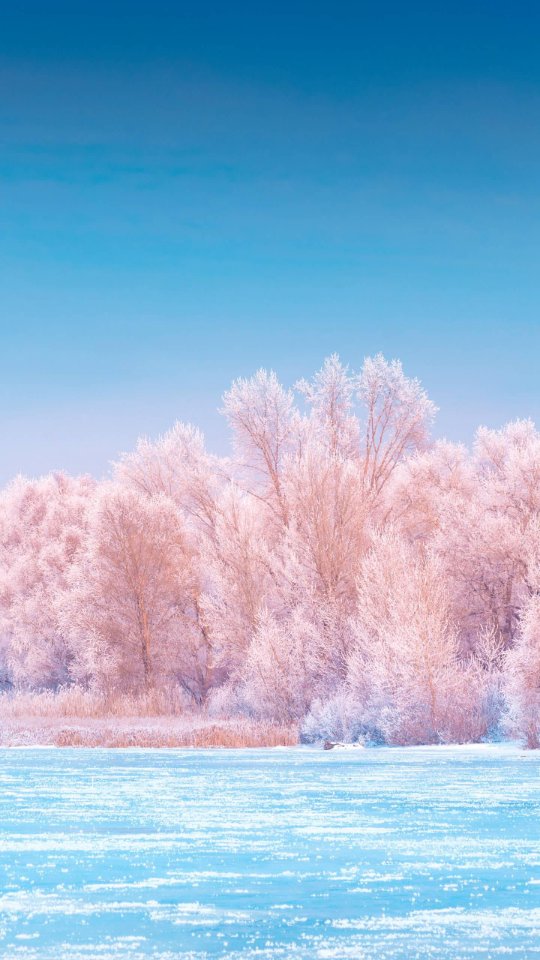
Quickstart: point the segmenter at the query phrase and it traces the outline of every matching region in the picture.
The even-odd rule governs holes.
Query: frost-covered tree
[[[318,441],[310,441],[299,456],[289,459],[284,472],[283,487],[287,501],[290,520],[287,546],[295,552],[304,569],[306,582],[311,583],[320,595],[330,600],[349,600],[355,595],[358,566],[367,541],[366,526],[368,518],[368,507],[362,485],[362,472],[357,461],[349,460],[338,453],[330,451]]]
[[[535,537],[535,527],[539,514],[538,481],[540,477],[540,437],[532,424],[528,421],[509,424],[502,431],[479,430],[473,451],[469,453],[462,447],[442,442],[426,453],[409,458],[400,466],[388,490],[388,513],[407,537],[429,543],[444,562],[444,575],[451,598],[453,613],[465,647],[471,649],[483,629],[498,632],[506,646],[511,646],[516,633],[520,609],[529,596],[528,569],[529,546]]]
[[[89,506],[95,490],[94,481],[86,477],[72,478],[60,472],[34,480],[18,477],[0,494],[0,635],[4,649],[4,686],[8,680],[17,686],[36,688],[54,688],[70,681],[72,675],[73,653],[60,623],[60,613],[69,585],[70,571],[78,559],[84,540]]]
[[[424,447],[428,441],[429,430],[437,409],[422,387],[419,380],[408,378],[404,375],[401,363],[396,360],[389,362],[381,355],[365,359],[358,381],[357,394],[365,410],[362,448],[364,479],[367,489],[374,494],[380,494],[398,464],[407,456]]]
[[[440,559],[430,551],[408,542],[390,529],[375,536],[373,544],[363,563],[360,575],[357,610],[354,621],[355,642],[349,660],[349,686],[364,711],[366,726],[381,732],[385,740],[398,743],[436,742],[446,737],[453,723],[453,710],[462,708],[456,703],[456,682],[464,680],[458,658],[458,642]]]
[[[294,400],[292,392],[284,389],[273,371],[269,372],[261,369],[250,379],[237,379],[225,394],[223,400],[223,410],[232,429],[235,449],[247,474],[249,489],[283,521],[287,522],[287,506],[282,489],[282,469],[284,458],[294,447],[295,431]]]
[[[508,708],[510,730],[521,736],[528,746],[535,748],[540,747],[540,518],[530,530],[530,538],[528,556],[528,582],[531,592],[521,611],[518,631],[514,645],[506,652],[505,659],[504,691]]]
[[[191,578],[190,584],[191,608],[190,629],[193,635],[192,641],[204,655],[204,680],[201,675],[196,683],[191,683],[190,690],[195,699],[204,699],[212,686],[223,674],[219,652],[213,650],[210,623],[205,611],[206,600],[216,579],[214,573],[219,554],[223,527],[222,500],[227,489],[227,464],[224,460],[209,454],[205,447],[203,435],[192,426],[177,422],[172,429],[155,441],[144,438],[138,441],[135,451],[124,455],[115,466],[115,478],[124,486],[152,497],[165,496],[174,503],[184,523],[185,538],[189,543]]]
[[[71,592],[63,612],[65,629],[70,633],[79,679],[84,682],[126,691],[143,691],[173,678],[198,701],[204,692],[208,653],[195,628],[192,605],[193,586],[190,550],[183,523],[173,501],[162,494],[152,497],[113,483],[102,485],[93,502],[89,517],[89,529],[84,551],[71,574]]]
[[[506,658],[505,693],[509,707],[511,728],[521,736],[530,748],[540,748],[540,605],[539,598],[535,596],[528,603],[523,613],[522,626],[515,645],[508,653]]]
[[[255,716],[286,722],[298,721],[305,715],[313,695],[312,683],[309,668],[309,653],[314,644],[313,627],[297,607],[286,622],[281,621],[266,610],[261,611],[240,675],[239,694],[243,705]]]
[[[371,356],[357,373],[332,355],[312,377],[287,390],[272,372],[260,370],[250,379],[235,380],[222,402],[235,441],[230,459],[211,456],[198,429],[179,423],[157,440],[142,439],[113,466],[112,480],[101,482],[59,474],[37,480],[16,479],[0,496],[0,687],[56,688],[77,682],[104,691],[142,691],[171,684],[182,689],[192,702],[287,722],[299,722],[308,738],[334,730],[337,736],[375,735],[393,743],[480,739],[498,726],[503,688],[513,725],[532,745],[538,741],[537,601],[540,587],[540,435],[530,421],[516,421],[499,430],[479,429],[472,449],[443,440],[430,444],[429,432],[436,409],[417,380],[406,377],[399,362]]]
[[[353,411],[354,395],[358,378],[349,372],[348,368],[342,364],[338,356],[334,354],[325,360],[323,366],[314,376],[311,382],[301,378],[296,384],[296,389],[304,398],[310,409],[310,425],[315,438],[334,455],[339,454],[353,458],[358,455],[359,422]]]
[[[211,639],[215,664],[223,677],[235,677],[244,661],[250,643],[257,628],[259,616],[272,588],[271,579],[271,557],[268,539],[268,515],[257,500],[247,495],[233,483],[224,490],[219,503],[219,514],[216,522],[214,539],[208,543],[203,559],[207,588],[202,598],[203,614]]]
[[[212,536],[216,517],[216,502],[223,479],[224,464],[206,451],[203,434],[192,426],[177,422],[173,428],[155,441],[143,437],[139,440],[134,451],[123,455],[115,467],[115,478],[120,482],[150,496],[164,495],[173,501],[185,516],[204,534]]]

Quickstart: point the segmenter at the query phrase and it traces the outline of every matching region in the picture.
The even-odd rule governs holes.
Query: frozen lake
[[[110,960],[202,960],[208,958],[375,960],[426,958],[540,957],[540,756],[509,746],[389,749],[323,752],[305,748],[251,751],[26,749],[1,751],[0,836],[0,956],[5,960]]]

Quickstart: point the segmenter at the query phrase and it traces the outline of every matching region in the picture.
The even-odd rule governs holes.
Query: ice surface
[[[0,750],[0,956],[5,960],[193,960],[235,958],[246,960],[377,960],[427,958],[540,958],[540,758],[510,745],[493,746],[319,751],[307,748],[272,750]]]

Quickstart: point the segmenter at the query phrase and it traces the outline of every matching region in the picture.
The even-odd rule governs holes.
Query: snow
[[[291,748],[276,750],[135,750],[33,749],[0,751],[0,957],[4,960],[211,960],[378,960],[426,958],[540,958],[540,756],[507,744],[467,747],[384,748],[350,751]]]

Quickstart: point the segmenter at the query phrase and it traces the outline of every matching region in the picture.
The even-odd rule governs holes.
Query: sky
[[[35,476],[56,468],[104,475],[118,452],[132,448],[138,435],[158,435],[179,419],[199,424],[218,453],[226,450],[227,428],[218,411],[221,395],[235,376],[248,376],[261,366],[273,368],[287,385],[312,372],[334,351],[357,370],[365,356],[378,352],[401,359],[406,373],[419,377],[440,409],[435,434],[469,443],[478,424],[498,426],[518,416],[540,420],[540,8],[537,3],[463,2],[245,2],[80,0],[0,2],[0,483],[20,472]]]

